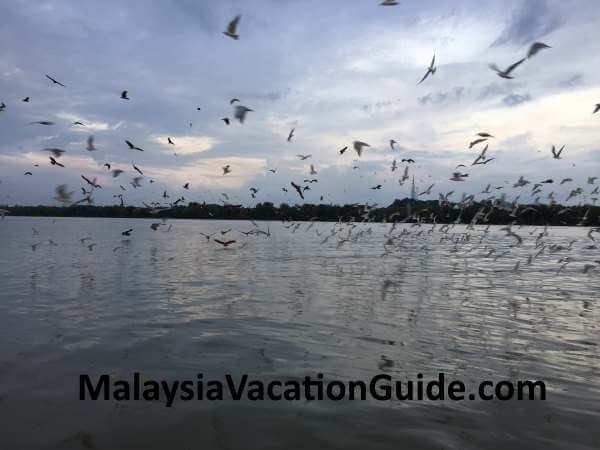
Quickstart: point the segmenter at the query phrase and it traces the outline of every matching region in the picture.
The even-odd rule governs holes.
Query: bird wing
[[[526,58],[524,58],[520,60],[508,67],[505,72],[506,75],[510,74],[514,69],[524,62]]]
[[[227,31],[227,32],[231,34],[235,34],[236,33],[236,29],[240,20],[241,16],[242,15],[238,15],[228,24]]]
[[[429,75],[431,71],[430,72],[429,68],[423,77],[417,84],[421,84]]]
[[[433,69],[435,62],[435,54],[434,54],[430,65],[430,69]]]

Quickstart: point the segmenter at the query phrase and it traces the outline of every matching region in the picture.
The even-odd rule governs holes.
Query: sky
[[[594,185],[587,184],[588,177],[600,176],[600,114],[591,114],[600,99],[600,10],[596,0],[402,1],[396,6],[379,6],[380,1],[296,0],[219,1],[183,0],[159,1],[12,1],[0,2],[0,101],[7,105],[0,113],[0,204],[55,205],[55,187],[63,183],[81,199],[82,174],[102,186],[92,194],[96,204],[114,204],[121,193],[127,205],[185,197],[185,201],[223,202],[225,192],[232,203],[302,203],[289,181],[305,186],[304,179],[318,179],[305,194],[307,203],[376,203],[382,206],[410,195],[410,183],[398,184],[406,166],[400,159],[413,158],[408,171],[420,192],[435,184],[421,199],[437,199],[439,193],[455,192],[450,200],[459,200],[462,193],[478,195],[490,183],[511,200],[532,201],[532,184],[550,178],[556,183],[544,185],[540,201],[552,190],[560,204],[578,186],[584,191],[569,203],[592,202]],[[518,66],[510,80],[498,77],[488,64],[504,68],[524,57],[530,45],[538,40],[551,46]],[[487,156],[496,158],[486,165],[471,166],[483,144],[468,149],[477,132],[491,132]],[[251,110],[243,124],[233,119],[232,97]],[[222,34],[229,21],[239,13],[238,41]],[[51,166],[45,147],[67,150],[59,160],[65,167]],[[135,189],[129,184],[136,175],[132,163],[143,171],[142,187]],[[437,72],[418,85],[435,53]],[[462,182],[449,181],[458,164],[467,165],[457,170],[470,175]],[[351,144],[358,139],[370,145],[359,158]],[[561,160],[553,159],[550,148],[566,146]],[[93,134],[97,151],[86,151],[86,140]],[[524,187],[513,187],[520,175],[532,183]],[[125,172],[113,179],[105,164]],[[126,139],[145,150],[141,152],[127,148]],[[52,76],[67,87],[53,85],[44,74]],[[53,121],[52,127],[29,123],[35,121]],[[229,164],[232,172],[223,176],[222,166]],[[250,196],[249,187],[259,189],[255,199]],[[296,130],[290,143],[286,140],[292,127]],[[398,170],[391,172],[392,160],[397,159]],[[313,155],[302,162],[296,154]],[[395,150],[390,149],[389,140],[398,141]],[[308,175],[312,163],[318,175]],[[130,100],[119,98],[126,89]],[[566,177],[574,181],[558,185]],[[222,119],[232,118],[229,127]]]

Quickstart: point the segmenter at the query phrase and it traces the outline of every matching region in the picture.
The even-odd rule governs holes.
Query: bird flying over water
[[[555,146],[553,144],[551,151],[552,154],[554,159],[561,159],[561,154],[563,151],[565,147],[565,145],[563,145],[557,153]]]
[[[293,182],[290,182],[291,186],[294,187],[294,188],[302,199],[304,199],[303,190],[302,192],[301,186],[298,185]]]
[[[241,18],[241,15],[236,15],[229,23],[226,30],[222,33],[230,37],[235,40],[239,40],[239,36],[237,33],[237,27]]]
[[[218,239],[214,239],[214,241],[220,244],[225,247],[227,247],[232,244],[237,242],[235,241],[237,240],[222,241]]]

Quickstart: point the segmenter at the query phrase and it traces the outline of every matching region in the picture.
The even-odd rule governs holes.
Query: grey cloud
[[[492,48],[506,44],[524,45],[542,37],[559,28],[562,24],[562,20],[558,13],[550,8],[546,0],[524,0],[521,4],[520,8],[514,11],[511,18],[501,33],[491,45]]]
[[[519,94],[512,94],[503,98],[503,103],[508,106],[515,106],[520,104],[531,100],[533,98],[528,94],[521,95]]]
[[[567,88],[579,86],[584,84],[583,78],[583,74],[579,73],[574,75],[569,78],[564,80],[559,83],[559,86]]]
[[[437,104],[452,100],[458,100],[464,96],[465,90],[465,86],[458,86],[447,92],[439,92],[435,94],[431,93],[421,97],[416,98],[421,105],[433,104]]]

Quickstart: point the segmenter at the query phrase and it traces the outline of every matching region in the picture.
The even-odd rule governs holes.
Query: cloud
[[[209,136],[194,136],[184,135],[180,136],[174,135],[169,136],[159,135],[153,135],[150,140],[163,146],[163,151],[169,153],[174,153],[182,155],[192,155],[208,151],[220,142],[216,138]],[[168,139],[170,138],[174,145],[168,143]]]
[[[546,0],[523,0],[520,7],[513,12],[512,16],[500,34],[491,45],[491,47],[497,47],[506,44],[525,45],[543,37],[560,27],[563,23],[561,16],[555,11],[550,8]]]
[[[503,98],[503,103],[508,106],[516,106],[522,103],[533,100],[532,99],[532,97],[528,94],[520,95],[522,94],[512,94]]]

